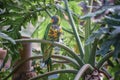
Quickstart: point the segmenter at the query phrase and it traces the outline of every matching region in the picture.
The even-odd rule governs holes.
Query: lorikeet
[[[60,26],[60,22],[59,24],[60,18],[57,16],[52,16],[51,19],[51,23],[49,23],[47,27],[45,32],[44,37],[43,39],[46,40],[52,41],[55,42],[53,41],[59,42],[62,31],[62,28]],[[45,63],[46,65],[47,63],[47,67],[48,71],[51,71],[52,70],[52,66],[51,55],[53,52],[53,48],[55,47],[51,44],[41,44],[41,47],[43,55],[43,60]]]

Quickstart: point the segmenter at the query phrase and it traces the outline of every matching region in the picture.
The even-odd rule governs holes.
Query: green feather
[[[49,23],[47,26],[46,31],[45,31],[43,39],[46,40],[47,40],[48,34],[49,31],[51,26],[52,26],[52,23]],[[41,44],[42,55],[43,54],[45,53],[43,53],[44,49],[45,45],[44,47],[45,44]]]
[[[52,52],[53,47],[48,44],[41,44],[41,48],[43,56],[43,59],[45,63],[46,65],[47,63],[47,67],[48,71],[52,70],[51,66],[52,64],[50,57]],[[48,39],[48,35],[50,28],[52,25],[52,23],[49,23],[46,28],[46,31],[45,31],[43,39],[46,40]],[[46,51],[48,52],[45,52]]]
[[[49,23],[47,26],[44,36],[44,38],[42,39],[47,40],[48,36],[48,31],[49,33],[50,28],[52,25],[52,23]]]

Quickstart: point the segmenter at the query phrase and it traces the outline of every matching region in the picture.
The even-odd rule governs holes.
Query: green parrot
[[[62,29],[60,25],[60,20],[59,16],[52,16],[51,19],[51,23],[49,23],[46,29],[43,39],[45,40],[54,41],[52,42],[56,41],[54,42],[59,42],[62,31]],[[41,47],[43,55],[43,60],[44,62],[47,66],[48,72],[52,70],[52,63],[51,56],[54,50],[52,49],[56,46],[54,46],[51,44],[41,44]]]

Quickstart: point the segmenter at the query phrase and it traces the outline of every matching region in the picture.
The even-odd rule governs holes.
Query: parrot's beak
[[[53,21],[55,20],[51,19],[51,23],[55,22]]]

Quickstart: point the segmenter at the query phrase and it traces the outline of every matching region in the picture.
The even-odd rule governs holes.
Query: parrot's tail
[[[47,65],[47,69],[49,71],[47,72],[52,71],[52,59],[50,57],[45,61],[45,65]]]

